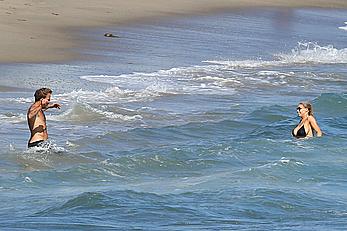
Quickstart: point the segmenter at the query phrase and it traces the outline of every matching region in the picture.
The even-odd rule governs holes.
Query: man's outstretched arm
[[[57,103],[53,103],[55,104],[50,104],[44,109],[56,108],[60,109],[61,107],[61,105]]]

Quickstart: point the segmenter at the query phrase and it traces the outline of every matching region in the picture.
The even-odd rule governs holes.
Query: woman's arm
[[[322,132],[315,119],[313,116],[309,116],[309,119],[308,117],[311,127],[317,132],[317,136],[319,137],[322,136]]]

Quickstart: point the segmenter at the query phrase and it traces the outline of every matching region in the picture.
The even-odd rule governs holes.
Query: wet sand
[[[272,0],[266,1],[248,0],[240,2],[235,0],[201,0],[197,1],[191,0],[176,0],[172,1],[156,0],[147,1],[137,0],[122,1],[120,0],[107,0],[89,1],[77,0],[73,1],[63,0],[58,1],[46,0],[37,1],[33,0],[0,0],[0,28],[1,32],[0,41],[0,63],[41,62],[53,62],[66,61],[78,58],[77,48],[83,43],[77,32],[81,28],[117,25],[134,22],[139,22],[155,18],[194,14],[207,14],[215,11],[230,10],[245,7],[313,7],[336,8],[347,8],[347,1],[343,0],[333,0],[329,1],[317,0],[297,1],[299,0],[287,1],[282,0],[276,1]]]

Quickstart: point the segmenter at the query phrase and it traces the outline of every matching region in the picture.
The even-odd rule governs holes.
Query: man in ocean
[[[50,108],[56,108],[60,109],[61,105],[57,103],[51,104],[49,103],[51,99],[52,90],[48,88],[43,88],[36,90],[34,95],[35,99],[35,103],[32,104],[29,108],[27,114],[28,125],[31,133],[31,136],[28,143],[28,148],[35,147],[40,147],[48,138],[47,128],[46,123],[46,118],[44,112],[45,111]]]

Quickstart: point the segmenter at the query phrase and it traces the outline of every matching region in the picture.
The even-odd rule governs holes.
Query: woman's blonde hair
[[[299,104],[303,105],[304,107],[308,109],[308,114],[309,116],[313,116],[313,108],[311,104],[312,103],[304,102],[300,102]]]

